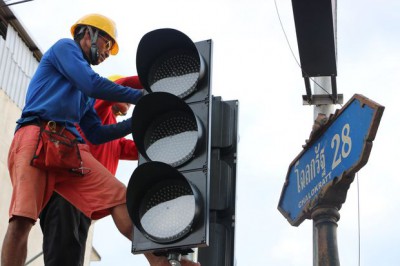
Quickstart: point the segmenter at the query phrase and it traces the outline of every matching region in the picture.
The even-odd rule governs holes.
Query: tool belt
[[[75,173],[81,176],[87,173],[89,169],[83,167],[83,163],[79,149],[77,139],[69,132],[65,130],[65,127],[60,125],[53,121],[48,121],[44,122],[42,121],[37,124],[40,126],[40,131],[36,148],[32,159],[31,160],[31,165],[37,168],[45,170],[64,170]]]

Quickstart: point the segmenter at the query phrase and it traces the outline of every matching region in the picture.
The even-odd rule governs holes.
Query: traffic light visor
[[[136,104],[132,117],[132,134],[139,152],[148,160],[153,161],[160,161],[168,164],[174,167],[180,166],[191,159],[195,153],[199,141],[203,136],[203,132],[201,124],[189,106],[178,97],[168,93],[159,92],[146,95]]]
[[[195,45],[190,38],[183,33],[173,29],[158,29],[144,35],[139,44],[137,52],[137,67],[138,75],[143,86],[148,92],[168,92],[177,96],[180,98],[184,98],[191,94],[196,90],[198,82],[201,80],[205,72],[205,64]]]
[[[186,180],[182,174],[172,167],[166,164],[159,162],[149,162],[139,166],[133,173],[127,188],[127,205],[129,214],[136,227],[150,240],[160,243],[167,243],[176,241],[182,238],[190,232],[195,225],[201,209],[201,205],[200,194],[196,186]]]

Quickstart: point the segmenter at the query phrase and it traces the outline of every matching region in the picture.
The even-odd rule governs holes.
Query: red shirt
[[[133,140],[128,139],[124,138],[117,139],[103,144],[97,145],[92,144],[83,136],[86,142],[90,147],[91,152],[96,159],[101,163],[115,176],[118,165],[119,160],[138,160],[138,152],[135,144]],[[94,106],[97,113],[101,120],[103,125],[114,124],[118,122],[111,108],[114,103],[108,101],[97,99]],[[141,89],[142,87],[139,80],[137,76],[130,76],[132,77],[127,77],[116,80],[115,83],[125,86],[132,87],[132,88]]]

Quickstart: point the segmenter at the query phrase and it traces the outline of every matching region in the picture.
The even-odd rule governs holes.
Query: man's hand
[[[145,255],[150,264],[150,266],[171,266],[171,265],[168,260],[167,257],[163,256],[155,256],[154,254],[150,253],[146,253]],[[198,263],[185,259],[186,258],[182,258],[180,262],[181,266],[201,266],[201,264],[197,262]]]
[[[183,258],[182,259],[180,262],[181,262],[181,266],[200,266],[200,263],[196,262],[198,263],[188,260],[187,260]]]

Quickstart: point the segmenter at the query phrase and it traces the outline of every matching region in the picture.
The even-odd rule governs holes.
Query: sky
[[[174,28],[185,33],[194,41],[213,39],[212,94],[226,100],[239,100],[239,132],[236,216],[236,265],[310,266],[313,260],[312,221],[308,220],[296,227],[290,225],[277,209],[278,203],[289,165],[302,150],[302,146],[310,133],[314,117],[314,106],[303,105],[302,99],[305,89],[300,69],[291,0],[172,0],[168,1],[76,0],[36,0],[11,7],[43,52],[60,38],[69,37],[69,29],[78,18],[89,13],[101,13],[115,20],[118,27],[119,54],[94,69],[101,75],[136,75],[135,57],[137,45],[144,34],[157,28]],[[400,2],[396,0],[355,0],[338,2],[337,15],[337,93],[344,94],[344,104],[355,94],[361,94],[382,105],[385,109],[368,162],[358,173],[348,192],[346,201],[341,208],[337,231],[340,265],[395,266],[400,260],[398,246],[400,235],[397,222],[400,218],[398,204],[400,203],[398,169],[398,159],[400,127],[398,105],[400,93],[398,87],[400,48]],[[102,261],[91,264],[95,266],[111,265],[128,266],[148,265],[143,256],[130,254],[130,242],[120,235],[109,217],[95,223],[94,246],[101,255]],[[121,162],[116,176],[127,184],[137,162]]]

